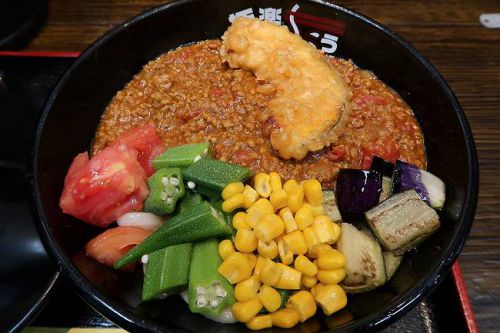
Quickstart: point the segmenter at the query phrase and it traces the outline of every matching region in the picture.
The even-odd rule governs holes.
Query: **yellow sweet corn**
[[[276,263],[277,267],[281,268],[280,276],[278,282],[273,286],[279,289],[290,289],[295,290],[300,289],[300,285],[302,276],[302,273],[295,269],[291,267],[285,265],[281,263]]]
[[[238,193],[225,200],[222,204],[222,210],[227,213],[233,212],[234,210],[238,208],[242,208],[244,203],[244,196],[242,193]]]
[[[326,215],[315,216],[311,227],[313,229],[321,243],[333,244],[337,241],[340,235],[340,227],[336,224]]]
[[[301,281],[305,288],[311,288],[315,286],[318,282],[318,281],[316,277],[311,277],[303,275],[302,277],[302,281]]]
[[[226,200],[237,194],[242,193],[244,188],[244,184],[241,182],[234,182],[225,186],[223,190],[221,195],[222,195],[223,200]]]
[[[286,233],[290,233],[298,229],[298,227],[294,218],[293,214],[289,208],[285,207],[280,210],[279,215],[284,222],[285,225]]]
[[[254,177],[253,181],[254,183],[254,188],[259,195],[264,198],[268,198],[271,194],[272,189],[271,188],[270,181],[270,177],[268,174],[264,173],[257,173]]]
[[[268,242],[279,236],[284,232],[285,228],[284,223],[278,215],[274,214],[266,214],[262,219],[254,228],[254,233],[258,239],[264,242]]]
[[[257,260],[257,256],[255,254],[251,253],[246,253],[245,255],[250,265],[251,270],[253,270],[256,264]]]
[[[291,328],[295,326],[299,321],[299,314],[297,310],[289,308],[285,308],[279,310],[272,313],[271,314],[272,320],[272,324],[275,326],[283,328]]]
[[[314,259],[318,257],[319,253],[320,253],[324,251],[332,250],[332,248],[330,245],[326,244],[319,244],[314,246],[310,249],[307,255],[309,257]]]
[[[324,270],[330,270],[337,269],[345,267],[346,263],[346,259],[344,255],[339,251],[334,249],[324,251],[320,252],[317,260],[318,268]]]
[[[283,239],[282,237],[278,242],[278,249],[280,257],[281,262],[286,265],[290,265],[293,261],[293,253]]]
[[[310,179],[305,181],[303,185],[304,189],[304,194],[308,203],[309,203],[314,206],[319,205],[321,205],[323,201],[323,193],[320,182],[316,179]]]
[[[246,323],[258,314],[263,307],[260,301],[256,298],[243,302],[235,302],[231,307],[232,312],[234,316],[238,321]]]
[[[320,242],[317,236],[311,227],[309,227],[303,230],[303,235],[305,239],[308,249],[309,253],[316,245],[320,244]]]
[[[277,310],[281,305],[281,297],[280,293],[273,288],[269,286],[265,285],[263,285],[260,290],[257,296],[260,301],[263,305],[266,310],[270,312],[273,312]]]
[[[255,191],[254,187],[253,189],[250,185],[245,185],[244,189],[243,190],[244,202],[243,206],[246,210],[247,209],[252,205],[259,199],[259,194]]]
[[[302,232],[300,230],[296,230],[292,232],[282,236],[282,238],[287,246],[291,250],[294,255],[297,255],[306,254],[308,249],[307,246],[305,239]]]
[[[298,185],[296,186],[291,188],[290,191],[287,191],[288,195],[288,206],[293,213],[297,212],[298,209],[303,205],[304,199],[304,193],[302,185]]]
[[[276,192],[282,189],[282,183],[280,175],[276,172],[271,172],[270,174],[269,172],[270,180],[270,184],[272,191],[272,192]]]
[[[316,312],[317,308],[315,300],[313,296],[309,291],[301,290],[290,297],[287,302],[286,308],[291,308],[296,310],[299,314],[299,319],[302,323],[313,316]]]
[[[237,250],[244,253],[250,253],[256,250],[257,248],[257,238],[255,234],[252,230],[244,229],[239,229],[241,230],[237,230],[235,237],[234,244]]]
[[[260,286],[260,282],[258,278],[254,276],[252,276],[236,284],[234,290],[234,295],[237,301],[244,302],[256,298],[259,291]]]
[[[276,191],[271,193],[270,198],[270,202],[272,206],[276,209],[280,209],[288,205],[288,196],[287,192],[282,189],[280,189]]]
[[[269,286],[273,286],[277,284],[279,281],[283,270],[282,265],[274,262],[270,259],[266,258],[264,263],[260,271],[259,278],[262,283]],[[289,266],[284,266],[287,267]]]
[[[283,188],[286,192],[290,193],[293,188],[299,185],[297,181],[292,179],[293,180],[289,180],[284,183]]]
[[[272,318],[270,314],[266,314],[262,315],[258,315],[247,322],[246,323],[246,327],[252,330],[259,330],[272,327]]]
[[[345,277],[346,274],[345,269],[341,268],[337,269],[331,270],[319,270],[316,277],[321,282],[325,284],[337,284],[342,281]]]
[[[270,241],[266,243],[259,240],[258,241],[257,248],[258,252],[261,256],[273,259],[278,255],[278,247],[275,241],[273,240]]]
[[[220,256],[223,260],[226,258],[235,251],[234,248],[233,243],[231,242],[232,241],[227,239],[222,241],[221,241],[218,246],[218,252]]]
[[[237,283],[251,276],[251,266],[247,258],[244,254],[238,252],[234,252],[227,257],[226,257],[218,268],[218,272],[228,280],[232,284]]]
[[[317,283],[312,287],[311,287],[310,291],[313,296],[316,297],[316,295],[325,285],[321,283]]]
[[[343,289],[338,285],[322,285],[320,289],[316,289],[315,299],[321,307],[323,311],[326,315],[330,315],[338,311],[346,306],[347,302],[347,297]]]
[[[316,265],[303,255],[299,255],[295,260],[294,266],[296,270],[300,271],[303,274],[309,277],[313,277],[318,273],[318,269]]]
[[[314,217],[312,210],[307,206],[302,205],[296,212],[295,215],[295,220],[299,229],[303,230],[308,227],[312,224],[315,218]]]
[[[251,228],[246,222],[246,215],[248,215],[244,212],[238,212],[233,216],[232,223],[233,227],[237,230],[242,229],[246,229],[250,230]]]
[[[274,209],[268,199],[261,198],[252,205],[247,209],[246,222],[249,226],[253,228],[267,215],[274,213]]]
[[[306,202],[302,204],[304,205],[303,206],[310,208],[312,212],[314,217],[321,215],[324,215],[324,209],[322,205],[320,205],[314,206]]]
[[[253,275],[257,277],[258,278],[260,278],[260,272],[263,266],[266,261],[265,260],[266,258],[262,256],[258,256],[256,262],[253,272]]]

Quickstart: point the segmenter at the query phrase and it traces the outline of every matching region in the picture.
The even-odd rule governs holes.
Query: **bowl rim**
[[[438,71],[424,56],[405,40],[385,26],[353,10],[321,0],[298,0],[328,7],[354,18],[370,26],[383,33],[402,47],[408,52],[433,76],[451,104],[458,118],[464,139],[467,152],[468,181],[464,199],[465,204],[460,211],[457,225],[450,243],[443,253],[444,259],[437,263],[428,276],[422,278],[413,286],[394,299],[381,310],[334,329],[335,332],[345,332],[362,329],[371,330],[386,326],[407,312],[427,295],[431,293],[444,278],[461,251],[471,228],[477,204],[479,184],[479,174],[477,154],[473,137],[469,124],[461,107],[453,92]],[[52,259],[56,262],[59,271],[68,277],[84,300],[106,317],[126,329],[149,331],[163,331],[166,327],[150,320],[146,320],[102,294],[85,278],[64,253],[53,236],[43,210],[42,200],[38,180],[40,176],[38,170],[39,149],[45,123],[55,100],[76,68],[98,48],[130,25],[155,15],[160,12],[198,0],[174,0],[174,1],[149,9],[121,23],[103,35],[83,51],[59,81],[46,103],[36,131],[34,148],[32,152],[33,196],[35,210],[41,222],[36,224],[44,245]],[[183,328],[168,320],[168,331],[182,332]]]

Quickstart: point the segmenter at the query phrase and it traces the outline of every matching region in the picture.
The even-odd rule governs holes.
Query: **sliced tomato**
[[[373,156],[377,156],[394,163],[401,156],[396,144],[392,140],[388,139],[389,140],[377,140],[376,142],[362,148],[362,154],[361,161],[360,165],[361,169],[369,169],[371,165]]]
[[[145,199],[149,193],[146,174],[137,160],[137,151],[123,144],[109,146],[97,154],[89,161],[87,153],[82,153],[76,156],[66,175],[63,192],[60,199],[60,206],[64,212],[88,223],[103,227],[108,225],[127,212],[141,210]]]
[[[152,165],[152,160],[159,155],[164,152],[165,149],[158,135],[154,126],[150,124],[147,124],[130,130],[118,137],[112,144],[113,145],[125,144],[137,150],[138,154],[137,158],[139,162],[144,169],[148,177],[152,175],[154,172]]]
[[[140,228],[130,227],[116,227],[107,230],[97,236],[88,242],[85,247],[86,255],[106,265],[111,266],[133,247],[140,243],[152,233],[152,231]],[[129,267],[130,269],[134,267]]]

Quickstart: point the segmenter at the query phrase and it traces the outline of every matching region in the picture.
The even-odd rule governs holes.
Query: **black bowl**
[[[383,81],[396,90],[413,109],[421,125],[426,143],[429,170],[443,179],[447,186],[447,201],[441,213],[442,227],[415,251],[409,254],[391,282],[378,290],[350,298],[348,308],[330,317],[319,315],[291,331],[309,332],[335,330],[342,331],[379,328],[400,316],[433,290],[448,272],[462,248],[472,223],[477,200],[478,180],[477,159],[472,135],[462,110],[452,92],[435,68],[411,46],[385,27],[357,13],[328,3],[307,1],[239,1],[221,2],[198,0],[184,0],[160,6],[138,16],[110,31],[86,50],[63,77],[48,101],[38,129],[34,157],[34,195],[40,219],[40,231],[47,247],[62,272],[72,280],[75,286],[90,304],[119,325],[132,331],[210,331],[239,332],[247,330],[243,325],[221,325],[191,313],[178,296],[154,303],[138,305],[141,277],[121,274],[99,266],[78,253],[84,243],[99,231],[64,214],[58,206],[65,173],[76,154],[89,148],[101,115],[111,99],[147,62],[176,47],[201,40],[220,37],[229,24],[228,17],[234,13],[281,19],[293,30],[298,29],[303,37],[337,56],[351,59],[362,68],[371,70]]]

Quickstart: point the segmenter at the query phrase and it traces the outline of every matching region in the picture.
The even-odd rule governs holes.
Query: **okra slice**
[[[222,210],[222,205],[223,201],[221,200],[217,200],[213,202],[211,202],[212,206],[220,212],[224,218],[224,219],[231,229],[232,231],[232,236],[229,238],[234,241],[234,237],[236,233],[236,229],[234,227],[232,223],[232,220],[234,216],[234,213],[227,213]]]
[[[148,184],[150,192],[144,204],[144,210],[158,215],[163,215],[171,213],[175,210],[176,204],[179,198],[185,195],[185,189],[182,176],[182,172],[180,168],[168,168],[166,169],[161,169],[155,172],[148,180]]]
[[[218,253],[218,241],[214,237],[195,244],[193,250],[190,267],[188,292],[189,296],[189,308],[191,312],[203,314],[209,316],[219,316],[223,310],[231,306],[234,302],[234,290],[227,280],[217,272],[217,270],[222,261]]]
[[[168,148],[163,154],[157,157],[152,161],[153,167],[157,170],[162,168],[179,167],[186,167],[196,162],[200,159],[204,157],[210,156],[210,143],[195,143],[185,145]]]
[[[210,196],[216,195],[220,197],[222,191],[226,185],[232,182],[236,182],[243,181],[251,176],[251,172],[248,168],[218,160],[206,158],[202,158],[202,159],[183,170],[183,176],[188,183],[188,187],[203,195]]]
[[[203,199],[200,194],[194,193],[190,191],[185,191],[185,195],[182,198],[179,205],[179,210],[181,211],[198,205],[202,203]]]
[[[191,243],[187,243],[170,246],[156,251],[149,254],[144,277],[142,296],[143,301],[150,300],[162,296],[174,294],[180,291],[188,285],[189,277],[189,271],[191,255],[193,246]]]
[[[147,254],[162,248],[178,244],[189,243],[208,238],[230,236],[232,231],[225,221],[221,213],[211,206],[208,202],[204,201],[198,205],[187,208],[169,219],[156,231],[147,238],[141,243],[129,251],[116,262],[114,268],[118,269],[139,259],[142,255]]]

